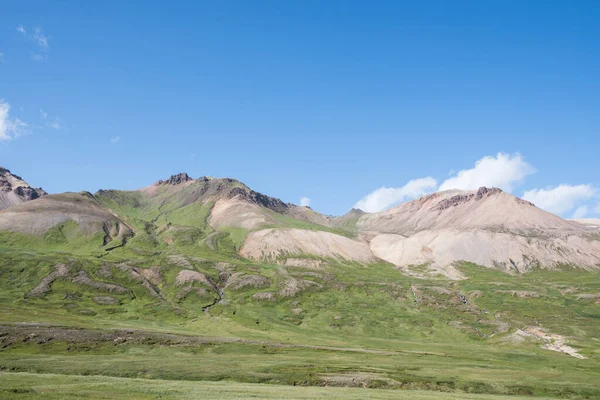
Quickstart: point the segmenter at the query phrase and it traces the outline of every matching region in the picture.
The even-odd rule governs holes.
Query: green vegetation
[[[10,398],[233,398],[321,398],[502,399],[523,396],[582,399],[600,398],[600,274],[566,267],[559,271],[538,270],[524,275],[512,275],[466,263],[459,268],[468,278],[459,282],[440,278],[419,279],[402,274],[388,262],[368,265],[294,254],[295,263],[263,263],[242,259],[237,253],[249,230],[229,227],[216,231],[207,223],[214,201],[194,202],[199,190],[191,184],[175,195],[162,186],[150,197],[137,192],[102,191],[94,197],[135,231],[135,236],[104,243],[102,236],[84,235],[78,225],[70,221],[54,227],[42,237],[0,232],[0,398]],[[352,235],[352,230],[326,228],[272,212],[275,226],[325,230]],[[568,345],[582,359],[542,347]],[[533,327],[555,337],[548,339],[535,337]]]
[[[69,376],[52,374],[0,373],[0,393],[5,400],[26,399],[65,400],[86,398],[103,399],[125,398],[130,399],[176,399],[187,400],[192,399],[213,400],[272,398],[287,400],[326,398],[333,399],[361,400],[365,398],[364,390],[344,388],[296,387],[273,385],[264,385],[230,382],[209,382],[161,380],[154,380],[135,378],[123,378],[88,376]],[[499,396],[493,395],[438,393],[414,390],[391,392],[387,390],[371,389],[367,394],[370,399],[381,399],[440,400],[521,400],[528,397],[514,396]]]
[[[100,257],[76,255],[25,242],[20,250],[14,242],[0,250],[0,322],[5,325],[0,331],[17,331],[0,337],[7,345],[0,353],[0,370],[63,375],[65,382],[78,381],[74,388],[83,388],[91,382],[102,382],[102,376],[188,381],[227,381],[310,386],[353,386],[373,388],[439,391],[439,398],[466,393],[519,394],[565,398],[594,398],[600,396],[600,370],[598,343],[600,310],[593,300],[577,299],[577,293],[597,293],[600,288],[600,275],[575,271],[541,271],[517,277],[471,265],[460,268],[470,278],[464,281],[420,280],[402,275],[388,264],[366,266],[328,261],[319,270],[253,263],[203,246],[168,248],[155,256],[134,255],[125,246]],[[34,339],[24,340],[18,334],[22,322],[78,327],[90,332],[112,332],[115,328],[184,335],[206,341],[182,346],[154,340],[142,343],[104,341],[93,337],[75,345],[65,338],[40,343]],[[197,271],[222,288],[220,275],[226,270],[234,274],[265,276],[270,282],[270,287],[223,288],[224,300],[205,312],[201,309],[219,299],[217,293],[205,284],[177,285],[177,276],[182,270]],[[540,342],[526,340],[516,344],[507,339],[516,329],[539,325],[551,332],[569,337],[569,343],[587,358],[583,360],[542,349]],[[131,291],[118,293],[83,285],[69,278],[56,280],[47,294],[38,298],[25,296],[60,264],[68,265],[73,276],[85,270],[94,281],[119,284]],[[160,278],[154,282],[162,298],[154,297],[143,283],[118,266],[124,263],[134,265],[140,270],[158,270]],[[278,294],[290,279],[315,282],[287,298]],[[275,301],[254,299],[255,293],[275,293]],[[509,292],[538,292],[539,298],[521,298]],[[115,298],[115,304],[98,304],[99,295]],[[150,395],[132,388],[131,396]],[[463,304],[457,293],[465,294],[468,304]],[[341,397],[355,392],[339,391]],[[73,377],[84,374],[95,378]],[[180,394],[164,392],[175,398]],[[15,335],[20,339],[7,343]]]

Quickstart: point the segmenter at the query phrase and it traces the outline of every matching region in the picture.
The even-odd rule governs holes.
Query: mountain
[[[534,204],[515,197],[499,189],[482,187],[478,190],[468,191],[453,190],[436,193],[405,203],[386,211],[361,217],[356,224],[359,231],[368,235],[371,249],[376,256],[399,266],[422,265],[432,266],[434,272],[451,274],[453,263],[465,261],[509,272],[525,272],[537,267],[552,268],[569,265],[593,269],[600,268],[600,241],[591,228],[575,222],[566,220],[537,208]]]
[[[174,246],[200,246],[216,251],[226,248],[246,258],[281,263],[297,256],[346,260],[367,264],[382,260],[393,264],[409,274],[420,268],[428,274],[440,274],[455,278],[462,277],[453,266],[457,263],[467,262],[508,272],[522,273],[537,268],[555,268],[568,265],[589,269],[600,269],[600,241],[595,226],[566,220],[542,210],[497,188],[482,188],[471,191],[449,190],[425,196],[379,213],[368,214],[356,209],[340,217],[324,216],[307,207],[297,206],[257,192],[235,179],[204,177],[194,179],[184,172],[134,191],[101,190],[96,193],[70,193],[45,196],[36,200],[14,205],[0,212],[0,230],[40,236],[68,243],[80,243],[81,237],[105,250],[124,245],[137,252]],[[24,182],[8,172],[3,173],[11,188],[34,198],[42,193],[28,187]]]
[[[386,211],[364,216],[358,221],[357,226],[360,230],[365,232],[392,233],[409,236],[424,230],[446,229],[450,228],[461,229],[485,229],[517,234],[534,231],[547,232],[580,231],[581,227],[577,224],[563,219],[540,209],[531,203],[513,196],[497,188],[490,188],[482,187],[477,190],[467,191],[451,190],[435,193],[402,204]]]
[[[151,379],[177,380],[179,386],[189,381],[233,382],[317,386],[324,392],[335,386],[430,390],[441,398],[485,395],[600,398],[598,385],[600,278],[598,263],[600,231],[595,221],[566,221],[495,188],[439,192],[372,215],[355,208],[342,216],[329,216],[255,191],[233,178],[191,177],[183,172],[136,190],[105,190],[44,195],[0,211],[0,392],[26,396],[48,391],[40,381],[44,375],[52,377],[52,388],[68,374],[106,384],[106,374],[122,380],[140,376],[145,385],[139,396],[170,396],[168,390],[149,394]],[[380,393],[383,399],[399,393],[374,390],[357,397]],[[124,390],[120,397],[137,397]]]
[[[350,232],[334,227],[347,222],[347,218],[338,219],[317,213],[308,207],[297,206],[257,192],[235,179],[204,177],[194,179],[185,173],[181,173],[134,191],[100,190],[96,193],[69,193],[49,195],[35,201],[13,206],[0,212],[0,230],[54,239],[59,238],[62,243],[79,243],[84,239],[106,250],[129,243],[128,247],[137,251],[154,247],[190,244],[216,249],[220,242],[226,241],[233,251],[238,251],[245,241],[243,254],[253,259],[284,258],[291,254],[312,254],[316,256],[340,258],[363,262],[371,262],[375,260],[366,243],[355,241],[347,237]],[[258,253],[256,240],[263,241],[262,234],[254,232],[269,227],[269,239]],[[316,248],[314,243],[324,242]]]
[[[82,193],[68,193],[47,195],[32,201],[21,203],[0,211],[0,231],[11,231],[23,234],[41,236],[51,241],[66,242],[77,239],[79,245],[82,240],[92,245],[114,247],[117,240],[120,246],[123,241],[132,236],[133,232],[124,222],[104,208],[91,194],[84,192]]]
[[[47,194],[42,188],[33,188],[20,177],[11,173],[11,171],[0,166],[0,210],[1,210],[20,203],[38,198]]]

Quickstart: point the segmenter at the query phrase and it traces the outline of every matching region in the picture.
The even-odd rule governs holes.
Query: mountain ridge
[[[115,242],[123,245],[132,237],[131,246],[143,242],[159,247],[177,245],[181,240],[215,248],[214,238],[230,238],[240,256],[257,260],[284,261],[287,257],[298,256],[340,258],[361,263],[369,263],[380,259],[405,269],[424,264],[431,273],[457,277],[453,270],[454,263],[467,261],[508,272],[526,272],[536,268],[554,268],[571,263],[583,268],[600,269],[600,241],[594,236],[595,228],[564,219],[537,208],[534,204],[511,195],[497,188],[482,187],[476,190],[448,190],[427,195],[378,213],[366,213],[356,208],[339,217],[326,216],[306,207],[298,206],[255,191],[238,180],[205,176],[195,179],[183,172],[142,188],[130,191],[100,190],[94,194],[84,193],[56,194],[18,204],[0,211],[0,230],[43,236],[53,229],[66,223],[76,223],[78,232],[88,237],[102,237],[102,247]]]

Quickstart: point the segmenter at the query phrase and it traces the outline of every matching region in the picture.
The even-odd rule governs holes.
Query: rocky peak
[[[194,180],[186,173],[177,173],[179,174],[172,175],[166,180],[161,180],[157,181],[156,185],[177,185]]]
[[[438,210],[443,210],[463,204],[468,202],[472,200],[479,201],[483,199],[494,195],[502,192],[502,190],[498,188],[494,188],[480,187],[477,191],[465,192],[460,193],[448,198],[444,199],[439,202],[435,208]]]
[[[488,197],[498,193],[501,193],[502,191],[501,189],[493,187],[491,188],[484,187],[480,187],[477,191],[475,195],[475,200],[480,200],[484,197]]]
[[[23,200],[27,201],[36,199],[47,194],[44,190],[40,188],[36,188],[19,186],[14,191],[15,194],[23,198]]]
[[[366,212],[358,208],[353,208],[348,211],[347,215],[362,215],[366,214]]]
[[[270,197],[260,193],[244,187],[236,187],[231,189],[227,197],[231,198],[238,197],[270,209],[276,212],[281,213],[285,212],[290,206],[290,205],[277,198]]]
[[[33,188],[28,184],[19,176],[11,173],[11,171],[0,166],[0,210],[22,202],[36,199],[47,194],[42,188]]]

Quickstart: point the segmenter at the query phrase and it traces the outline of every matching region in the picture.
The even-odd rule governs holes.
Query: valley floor
[[[440,277],[420,278],[404,274],[389,264],[364,265],[315,259],[312,268],[267,263],[257,264],[232,256],[226,261],[209,259],[213,254],[207,251],[203,259],[183,253],[146,255],[111,253],[102,257],[0,245],[0,399],[68,399],[72,398],[191,399],[297,398],[500,399],[541,398],[600,399],[600,273],[568,269],[513,275],[472,265],[460,265],[460,272],[469,278],[456,282]],[[235,287],[242,277],[261,286]],[[203,282],[180,279],[192,276]]]
[[[233,400],[271,398],[284,400],[307,399],[338,399],[357,400],[368,399],[456,400],[520,400],[528,397],[422,391],[418,390],[402,391],[396,390],[325,387],[294,387],[278,385],[253,384],[233,382],[208,382],[140,379],[136,378],[117,378],[113,377],[23,373],[0,373],[0,395],[5,400],[22,399],[67,400],[72,399],[106,399],[125,398],[133,400],[141,399],[166,399],[189,400],[195,399],[210,400]]]

